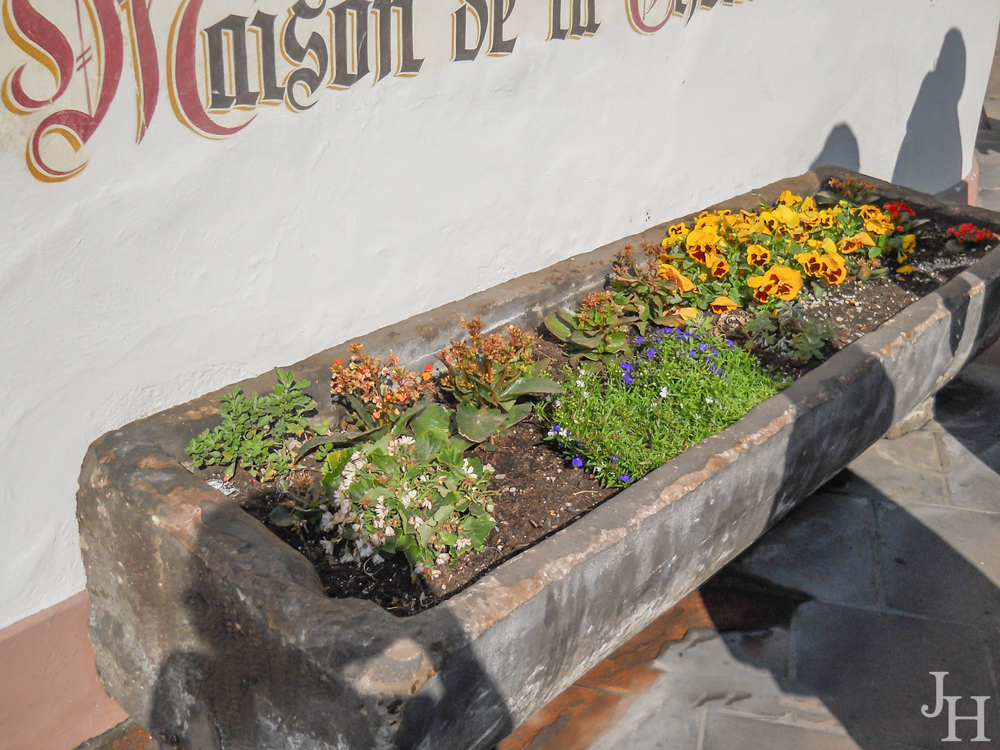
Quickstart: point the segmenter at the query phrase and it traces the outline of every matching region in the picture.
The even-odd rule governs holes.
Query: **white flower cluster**
[[[462,482],[457,490],[468,502],[485,502],[479,498],[483,482],[481,475],[495,471],[491,465],[474,464],[465,458],[456,473],[444,467],[407,480],[404,475],[415,462],[414,439],[409,436],[402,436],[382,443],[375,450],[396,458],[400,466],[398,473],[390,472],[391,477],[385,485],[385,494],[365,493],[365,497],[375,499],[359,504],[352,501],[351,490],[360,477],[364,477],[365,487],[370,487],[373,479],[382,473],[376,466],[377,458],[368,451],[355,451],[343,469],[329,507],[322,505],[323,512],[318,527],[324,534],[332,532],[336,535],[322,540],[321,545],[326,556],[333,557],[343,537],[336,530],[345,530],[350,541],[338,560],[342,563],[359,562],[370,558],[376,565],[385,560],[377,551],[399,534],[413,534],[427,524],[434,528],[429,540],[433,550],[433,565],[427,560],[423,566],[415,566],[414,573],[439,577],[441,567],[450,563],[454,555],[472,546],[473,541],[455,526],[459,520],[448,520],[443,530],[448,532],[451,550],[435,538],[439,531],[439,524],[423,513],[433,510],[438,491],[461,476]],[[493,508],[487,504],[488,512]]]

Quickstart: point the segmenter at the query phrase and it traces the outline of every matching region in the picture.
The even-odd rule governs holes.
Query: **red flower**
[[[899,221],[900,217],[904,213],[911,217],[915,215],[915,211],[910,207],[904,203],[900,202],[887,202],[884,206],[884,210],[888,212],[894,221]],[[901,227],[899,231],[904,231]]]

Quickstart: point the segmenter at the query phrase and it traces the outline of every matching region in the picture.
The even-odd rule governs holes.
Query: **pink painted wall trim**
[[[128,715],[105,694],[97,679],[93,650],[88,633],[89,598],[85,590],[56,605],[28,617],[0,631],[0,750],[70,750],[125,720]]]
[[[979,176],[980,170],[978,162],[974,155],[972,163],[972,168],[970,172],[964,179],[968,187],[968,204],[971,206],[977,206]]]

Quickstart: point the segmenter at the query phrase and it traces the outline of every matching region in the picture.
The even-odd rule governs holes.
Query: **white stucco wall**
[[[74,514],[76,477],[86,448],[101,433],[194,396],[533,270],[720,199],[809,168],[835,126],[845,124],[856,139],[861,171],[891,179],[914,105],[950,28],[958,30],[966,57],[960,99],[927,132],[960,138],[961,174],[968,171],[1000,13],[997,0],[843,0],[821,3],[757,0],[674,18],[654,35],[639,35],[627,22],[622,0],[598,0],[600,30],[591,38],[546,41],[547,3],[517,0],[508,29],[518,40],[511,55],[448,63],[451,15],[457,0],[415,0],[415,50],[427,60],[417,77],[367,78],[348,90],[323,89],[312,109],[260,108],[253,123],[232,138],[212,141],[194,134],[173,115],[167,94],[164,49],[179,0],[157,0],[151,8],[162,73],[159,104],[143,143],[135,145],[136,103],[127,48],[124,78],[106,118],[80,153],[90,161],[83,173],[62,183],[34,179],[25,163],[25,142],[42,117],[60,107],[21,117],[0,106],[0,487],[0,628],[64,598],[84,587]],[[25,84],[52,93],[52,77],[0,31],[0,76],[26,63]],[[75,37],[75,12],[71,0],[35,0],[32,4]],[[205,4],[206,23],[257,7],[248,1]],[[918,188],[947,188],[924,174]]]

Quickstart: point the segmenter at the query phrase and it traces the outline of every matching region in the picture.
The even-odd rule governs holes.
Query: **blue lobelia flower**
[[[579,455],[572,458],[572,465],[577,468],[582,468],[584,464],[583,460]]]
[[[620,475],[620,479],[623,483],[627,484],[631,482],[631,478],[629,474],[627,473],[623,473],[625,474]]]

